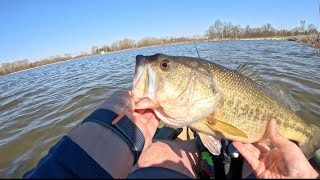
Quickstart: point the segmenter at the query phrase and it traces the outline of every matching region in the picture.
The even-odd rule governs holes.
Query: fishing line
[[[194,41],[193,43],[195,47],[199,58],[200,58],[199,52],[195,43]]]

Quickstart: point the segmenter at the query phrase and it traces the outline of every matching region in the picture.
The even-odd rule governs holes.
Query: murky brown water
[[[45,155],[50,147],[77,125],[99,105],[106,98],[115,91],[131,88],[135,62],[135,56],[139,54],[150,55],[157,53],[163,53],[171,55],[184,55],[198,57],[194,44],[184,44],[120,52],[54,64],[0,77],[0,178],[20,178],[28,170],[35,166],[39,159]],[[222,42],[196,43],[201,57],[234,69],[241,63],[248,61],[260,72],[262,78],[281,83],[288,87],[300,105],[301,109],[298,114],[309,123],[314,123],[320,126],[320,56],[313,48],[293,42],[281,41],[226,41]]]

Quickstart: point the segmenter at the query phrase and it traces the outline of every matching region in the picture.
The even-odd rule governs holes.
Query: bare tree
[[[220,19],[217,19],[212,26],[210,26],[207,32],[207,36],[211,39],[215,37],[219,38],[219,36],[220,34],[223,39],[223,25]]]
[[[119,41],[118,43],[119,49],[122,49],[120,50],[125,49],[134,48],[135,46],[135,41],[131,39],[126,38],[124,39]]]
[[[97,46],[93,46],[92,45],[91,50],[92,55],[98,54],[97,53],[98,47]]]
[[[306,21],[304,20],[300,20],[300,33],[305,33],[305,27]]]
[[[308,31],[307,29],[308,34],[313,34],[318,32],[317,29],[317,27],[313,24],[309,24],[308,27]]]
[[[21,70],[61,61],[68,60],[66,59],[85,57],[90,55],[94,55],[103,52],[101,51],[108,52],[139,47],[146,47],[156,45],[173,44],[175,43],[200,41],[205,40],[205,38],[209,39],[232,38],[230,39],[245,38],[268,37],[276,36],[280,34],[283,36],[295,36],[301,34],[308,34],[311,36],[302,36],[294,37],[297,41],[308,44],[320,49],[319,39],[319,35],[317,27],[313,24],[309,24],[306,29],[306,20],[300,20],[300,25],[292,30],[286,30],[282,28],[278,30],[272,27],[271,23],[267,23],[259,27],[252,27],[248,24],[244,29],[239,25],[234,25],[230,22],[222,22],[219,18],[207,29],[205,34],[201,35],[198,34],[193,36],[187,37],[182,36],[180,37],[165,37],[161,38],[149,37],[145,37],[137,41],[132,40],[127,38],[114,42],[110,45],[105,45],[99,48],[98,46],[91,46],[91,54],[83,51],[78,55],[73,58],[70,53],[66,53],[62,56],[57,55],[48,57],[38,61],[30,63],[27,59],[20,60],[10,63],[2,63],[0,67],[0,75],[2,75]]]

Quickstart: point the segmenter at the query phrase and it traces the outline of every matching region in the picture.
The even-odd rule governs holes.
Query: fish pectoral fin
[[[221,147],[222,147],[220,139],[217,139],[212,136],[208,135],[207,135],[203,133],[198,132],[198,134],[204,146],[214,155],[219,155],[221,151]]]
[[[211,129],[214,130],[224,133],[226,133],[230,135],[242,137],[247,138],[249,137],[244,132],[237,128],[229,124],[223,122],[216,119],[212,120],[207,121],[206,125]]]
[[[159,128],[161,128],[165,126],[165,122],[161,120],[160,121],[158,127]]]

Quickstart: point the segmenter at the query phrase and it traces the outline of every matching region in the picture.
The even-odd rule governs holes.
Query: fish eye
[[[171,66],[171,64],[169,60],[167,59],[165,59],[161,61],[160,65],[161,69],[166,70],[168,70]]]

